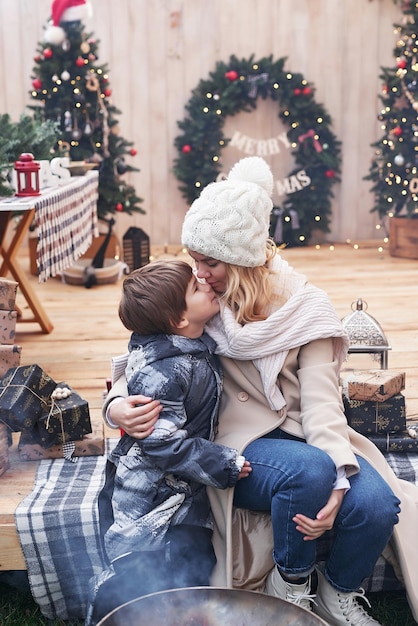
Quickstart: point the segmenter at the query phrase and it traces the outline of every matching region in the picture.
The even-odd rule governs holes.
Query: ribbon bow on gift
[[[313,129],[309,129],[305,134],[299,136],[298,139],[299,143],[302,143],[305,139],[310,138],[312,138],[314,147],[315,149],[318,153],[322,151],[322,147],[320,143],[315,137],[315,132]]]

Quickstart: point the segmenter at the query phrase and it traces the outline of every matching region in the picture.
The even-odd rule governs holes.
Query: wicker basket
[[[95,284],[100,285],[114,283],[121,279],[122,275],[126,272],[127,265],[122,262],[115,259],[105,259],[104,266],[93,270],[96,279]],[[62,273],[62,278],[65,283],[73,285],[86,285],[86,270],[91,264],[91,259],[79,259],[76,263]]]
[[[6,472],[9,467],[8,436],[8,430],[5,424],[0,422],[0,476]]]

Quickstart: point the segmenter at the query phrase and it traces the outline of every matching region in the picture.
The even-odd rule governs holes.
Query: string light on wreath
[[[222,150],[231,143],[232,138],[223,136],[224,119],[239,112],[256,110],[258,98],[270,99],[278,103],[278,116],[287,127],[286,142],[295,164],[285,180],[276,183],[281,189],[280,206],[276,206],[272,216],[271,233],[276,232],[276,243],[290,245],[307,245],[314,229],[329,233],[331,210],[332,186],[339,180],[340,168],[340,143],[331,130],[331,118],[322,105],[314,100],[314,86],[300,74],[284,70],[285,58],[274,60],[271,56],[255,61],[252,55],[249,59],[239,59],[232,55],[227,63],[219,61],[207,79],[202,79],[194,89],[186,106],[187,116],[177,124],[182,133],[175,140],[177,155],[174,161],[174,172],[179,182],[179,188],[188,203],[192,203],[204,186],[216,180],[222,171]]]

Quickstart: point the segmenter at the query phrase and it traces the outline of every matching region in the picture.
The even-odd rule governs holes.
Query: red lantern
[[[39,177],[40,163],[34,160],[33,154],[29,153],[23,153],[15,163],[14,167],[17,174],[17,189],[16,196],[31,196],[40,195],[40,189],[39,191],[40,181]]]

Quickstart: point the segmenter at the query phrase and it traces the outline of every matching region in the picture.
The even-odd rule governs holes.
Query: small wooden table
[[[91,245],[93,237],[98,236],[97,206],[98,190],[98,171],[92,171],[81,177],[73,177],[70,182],[60,186],[43,190],[41,195],[21,198],[13,197],[0,199],[0,253],[2,257],[2,263],[0,267],[0,276],[4,278],[9,272],[19,284],[19,288],[33,314],[31,318],[18,317],[18,322],[37,322],[41,327],[43,333],[51,333],[53,326],[29,281],[26,273],[21,267],[17,259],[20,246],[33,222],[38,230],[37,261],[40,283],[58,274],[72,265]],[[6,240],[6,232],[11,220],[16,213],[22,213],[9,243]]]

